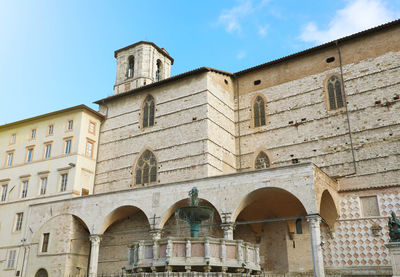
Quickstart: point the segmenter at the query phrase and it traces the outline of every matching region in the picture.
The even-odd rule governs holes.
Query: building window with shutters
[[[266,153],[262,151],[260,151],[255,160],[255,163],[254,168],[257,169],[261,169],[270,167],[270,161]]]
[[[65,173],[61,174],[61,182],[60,191],[62,192],[66,191],[68,179],[68,173]]]
[[[9,252],[7,264],[7,269],[11,269],[15,267],[16,251],[17,250],[10,250]]]
[[[44,195],[46,194],[47,184],[47,177],[42,177],[40,180],[40,195]]]
[[[7,197],[8,185],[2,185],[1,197],[0,201],[2,202],[6,201]]]
[[[154,98],[150,95],[148,95],[145,99],[142,106],[142,114],[141,112],[142,120],[142,128],[146,128],[149,127],[154,126],[155,122],[155,103]]]
[[[28,187],[29,182],[28,180],[24,180],[23,182],[22,180],[21,193],[21,198],[25,198],[27,197]]]
[[[252,110],[253,127],[257,127],[264,126],[266,125],[265,102],[266,104],[266,102],[264,98],[261,96],[259,95],[254,98],[251,108]]]
[[[16,216],[15,226],[14,230],[17,231],[21,231],[22,227],[23,217],[23,213],[21,212],[22,213],[17,213]]]
[[[51,234],[47,233],[44,233],[42,239],[42,243],[41,252],[44,253],[48,252],[49,240],[49,235]]]
[[[336,75],[332,75],[327,79],[325,88],[326,94],[327,106],[329,110],[335,110],[344,107],[343,87],[341,81],[341,79]]]
[[[140,157],[138,160],[136,164],[135,171],[135,184],[138,185],[143,185],[147,184],[154,183],[157,181],[157,161],[155,156],[150,150],[146,150]]]

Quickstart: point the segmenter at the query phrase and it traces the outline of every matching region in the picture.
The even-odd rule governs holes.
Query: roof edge
[[[250,72],[258,70],[267,66],[275,64],[289,60],[293,58],[301,56],[320,50],[334,46],[338,43],[340,43],[361,37],[367,34],[371,34],[377,31],[389,28],[400,24],[400,19],[398,19],[365,30],[343,37],[314,47],[306,49],[302,51],[270,61],[241,71],[236,72],[234,75],[237,76]]]
[[[13,122],[2,125],[0,125],[0,130],[12,126],[21,124],[40,119],[58,114],[78,110],[85,110],[97,116],[102,120],[106,117],[102,114],[98,112],[83,104],[82,104],[80,105],[79,105],[51,112],[28,118]]]
[[[149,41],[140,41],[135,43],[124,47],[114,51],[114,57],[116,58],[118,53],[120,52],[136,46],[140,44],[147,44],[152,46],[158,50],[158,51],[169,59],[171,60],[171,65],[173,65],[174,61],[174,59],[170,56],[166,50],[164,50],[158,46],[154,43]]]
[[[92,103],[99,104],[127,95],[128,95],[151,88],[156,87],[175,81],[194,75],[201,73],[208,72],[213,72],[229,76],[233,76],[233,74],[228,72],[209,67],[202,67],[186,72],[185,72],[181,74],[170,77],[166,79],[143,86],[134,89],[118,94],[114,95],[98,100]]]

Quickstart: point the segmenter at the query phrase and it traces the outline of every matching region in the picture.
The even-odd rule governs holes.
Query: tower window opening
[[[158,59],[156,64],[156,68],[155,81],[159,81],[161,80],[161,76],[162,64],[160,60]]]
[[[127,76],[129,78],[133,78],[134,74],[134,56],[130,56],[128,61],[128,65]]]

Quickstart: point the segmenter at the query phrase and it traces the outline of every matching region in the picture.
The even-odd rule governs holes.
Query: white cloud
[[[258,29],[258,33],[261,37],[265,37],[267,33],[269,26],[267,25],[263,25],[265,26],[259,26]]]
[[[336,11],[334,18],[330,21],[328,30],[320,30],[318,26],[314,22],[310,22],[304,27],[300,36],[300,39],[307,42],[311,42],[322,43],[330,41],[382,24],[395,19],[396,15],[394,11],[389,10],[383,0],[350,0],[343,9]]]
[[[240,50],[236,56],[236,58],[240,60],[246,57],[247,53],[246,51],[242,50],[241,51]]]
[[[224,25],[225,25],[225,30],[230,33],[234,33],[235,32],[240,33],[242,29],[241,23],[240,21],[245,17],[252,13],[254,10],[251,0],[241,0],[238,5],[228,10],[223,10],[219,18],[218,22]]]

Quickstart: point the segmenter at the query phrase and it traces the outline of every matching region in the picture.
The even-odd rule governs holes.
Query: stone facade
[[[137,241],[187,235],[184,223],[175,221],[174,213],[177,208],[187,204],[187,192],[194,186],[198,187],[202,203],[214,208],[214,219],[201,231],[202,235],[228,239],[241,239],[259,245],[261,263],[267,273],[313,273],[323,277],[325,272],[338,275],[391,275],[391,263],[388,251],[384,245],[388,240],[386,218],[392,210],[400,214],[399,194],[400,103],[400,20],[234,74],[206,67],[169,77],[169,67],[174,62],[166,51],[149,42],[140,42],[116,51],[117,75],[113,96],[97,101],[100,111],[107,119],[101,124],[93,195],[68,199],[52,199],[31,205],[26,239],[31,251],[26,259],[27,269],[24,274],[32,274],[42,267],[57,275],[110,272],[117,272],[127,263],[127,248]],[[51,261],[35,253],[42,243],[38,237],[53,222],[66,222],[59,232],[49,228],[55,251],[63,254]],[[328,81],[333,75],[338,79],[342,99],[335,95],[338,108],[332,108]],[[260,107],[255,105],[256,100],[261,102],[265,124],[258,124]],[[262,151],[269,160],[264,160],[259,171],[258,158]],[[162,63],[163,73],[156,76],[159,59]],[[63,241],[67,233],[74,238],[70,241]],[[144,169],[143,163],[154,171]],[[66,252],[72,246],[76,251]],[[132,66],[135,74],[129,73]]]

